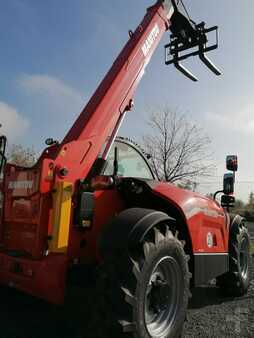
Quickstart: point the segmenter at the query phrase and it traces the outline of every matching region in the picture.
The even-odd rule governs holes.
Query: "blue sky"
[[[0,66],[0,120],[4,125],[2,132],[7,133],[10,141],[42,149],[45,138],[51,136],[61,139],[74,121],[108,69],[128,38],[128,30],[136,27],[143,17],[146,7],[154,3],[149,0],[99,0],[95,1],[81,0],[11,0],[1,2],[0,21],[1,61]],[[253,172],[254,159],[250,151],[253,145],[254,125],[254,101],[253,97],[254,77],[254,69],[252,62],[254,47],[252,40],[254,3],[250,0],[239,1],[225,0],[185,0],[185,3],[195,21],[205,20],[208,25],[220,25],[220,49],[212,54],[211,58],[223,70],[223,77],[217,78],[196,60],[191,60],[188,64],[201,80],[196,84],[186,79],[173,68],[164,66],[164,57],[163,42],[167,42],[168,36],[166,35],[150,64],[135,97],[135,111],[129,114],[121,131],[122,135],[129,136],[138,140],[141,136],[141,131],[145,132],[145,124],[149,111],[165,105],[184,113],[205,130],[212,140],[212,149],[218,168],[216,181],[220,181],[224,170],[224,158],[227,153],[238,153],[240,162],[239,182],[254,181]],[[250,190],[254,190],[254,183],[237,183],[237,194],[244,199]],[[213,185],[201,185],[202,189],[214,190]]]

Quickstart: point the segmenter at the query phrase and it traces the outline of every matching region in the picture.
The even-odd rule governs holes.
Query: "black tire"
[[[231,229],[229,241],[229,271],[222,275],[217,278],[217,284],[222,290],[225,295],[236,296],[241,296],[247,293],[250,282],[250,277],[251,271],[250,266],[251,262],[250,243],[250,239],[247,228],[243,222],[239,225],[237,225]]]
[[[188,303],[188,299],[190,294],[189,285],[191,274],[189,273],[188,262],[189,257],[185,255],[184,248],[184,242],[179,241],[177,237],[174,237],[171,231],[167,228],[164,235],[158,230],[154,228],[154,234],[147,239],[143,244],[143,248],[135,251],[134,257],[121,252],[115,252],[105,260],[100,273],[98,294],[100,294],[100,308],[98,312],[102,315],[98,321],[101,327],[103,320],[104,324],[104,337],[165,338],[171,338],[180,336],[185,319]]]

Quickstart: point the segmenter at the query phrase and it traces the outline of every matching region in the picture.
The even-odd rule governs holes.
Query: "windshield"
[[[116,146],[118,149],[118,175],[124,177],[131,177],[149,179],[154,179],[153,174],[144,156],[133,146],[127,143],[117,140],[114,144],[109,154],[108,159],[108,163],[106,168],[104,172],[105,175],[112,175],[114,170],[114,150]]]

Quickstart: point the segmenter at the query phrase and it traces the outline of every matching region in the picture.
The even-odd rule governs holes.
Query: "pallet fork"
[[[216,26],[208,28],[205,27],[205,21],[198,24],[184,16],[179,10],[177,5],[176,5],[175,1],[172,1],[174,8],[174,13],[171,20],[171,30],[170,43],[165,46],[165,54],[166,52],[165,61],[166,65],[174,64],[176,68],[187,77],[193,81],[198,81],[197,77],[179,62],[187,59],[192,56],[199,56],[200,60],[217,76],[221,75],[220,71],[211,61],[206,55],[206,53],[218,48],[218,27]],[[212,32],[216,32],[216,40],[215,44],[208,46],[208,37],[207,35]],[[197,49],[186,54],[181,54],[181,53],[191,49],[195,49],[197,46]]]

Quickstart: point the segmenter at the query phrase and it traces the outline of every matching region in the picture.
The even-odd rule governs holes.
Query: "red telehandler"
[[[61,143],[48,138],[47,147],[33,168],[22,168],[5,162],[6,138],[2,135],[0,149],[1,158],[3,206],[0,228],[0,283],[60,305],[64,300],[66,273],[75,266],[95,266],[98,271],[98,291],[101,295],[97,326],[101,326],[104,317],[112,316],[110,333],[105,329],[104,337],[109,337],[115,329],[119,338],[124,332],[137,338],[166,338],[179,336],[186,316],[190,288],[216,278],[218,284],[225,292],[235,295],[243,295],[247,291],[250,279],[250,239],[242,217],[227,213],[233,204],[234,176],[237,169],[237,159],[234,155],[227,158],[227,169],[233,172],[225,175],[221,203],[192,192],[181,189],[171,184],[156,181],[144,154],[128,141],[115,138],[127,111],[132,110],[134,93],[154,52],[165,32],[170,31],[170,42],[166,47],[166,64],[172,64],[191,80],[197,81],[196,77],[179,63],[194,54],[217,76],[220,72],[207,57],[206,53],[217,48],[218,43],[208,47],[208,33],[217,32],[217,27],[206,28],[205,23],[196,24],[180,12],[179,3],[174,0],[158,0],[155,5],[149,8],[142,22],[134,32],[129,32],[130,38],[108,73],[74,124]]]

